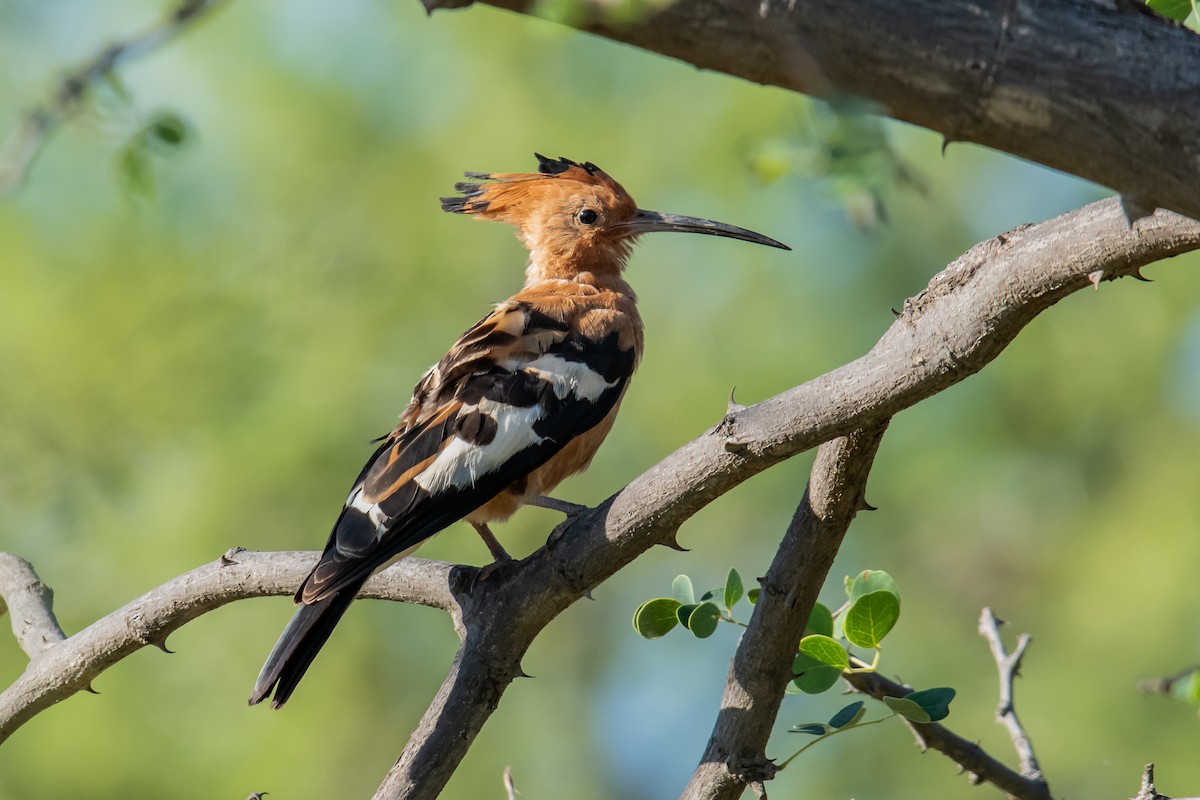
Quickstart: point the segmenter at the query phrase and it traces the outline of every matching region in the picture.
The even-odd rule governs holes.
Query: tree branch
[[[642,15],[634,22],[613,14],[610,0],[574,0],[570,24],[582,30],[748,80],[827,98],[841,91],[878,101],[884,114],[940,132],[946,140],[978,143],[1091,180],[1136,198],[1146,207],[1162,206],[1200,219],[1200,136],[1200,35],[1153,13],[1137,0],[917,0],[900,4],[883,0],[759,0],[679,0],[641,3]],[[536,16],[544,6],[533,0],[482,0],[490,5]],[[428,11],[470,5],[471,0],[423,0]]]
[[[917,723],[905,720],[922,749],[930,748],[943,753],[969,774],[972,783],[988,782],[1005,792],[1009,797],[1021,800],[1051,800],[1051,794],[1044,780],[1027,778],[990,755],[975,742],[963,738],[939,723]],[[851,673],[842,676],[855,690],[878,699],[888,696],[903,697],[911,692],[912,688],[893,681],[877,673]]]
[[[53,592],[40,578],[28,562],[16,556],[6,553],[0,553],[0,615],[6,610],[10,613],[14,636],[26,654],[32,659],[48,648],[66,638],[52,610]]]
[[[256,553],[235,549],[218,559],[162,585],[64,640],[50,609],[50,594],[26,562],[14,556],[0,553],[0,591],[14,615],[14,630],[31,660],[23,674],[0,695],[0,744],[39,712],[81,690],[88,690],[92,680],[117,662],[148,644],[165,649],[166,636],[191,620],[237,599],[291,594],[315,564],[318,552]],[[454,565],[410,557],[369,580],[360,596],[417,603],[442,608],[458,618],[458,604],[446,587]],[[40,619],[37,631],[48,632],[46,618],[61,638],[39,648],[40,638],[24,630],[24,619],[32,613]]]
[[[51,135],[66,121],[78,111],[89,89],[123,64],[156,50],[173,39],[208,13],[222,4],[226,0],[180,0],[177,6],[159,22],[142,33],[108,45],[83,65],[63,79],[46,102],[28,111],[0,149],[0,198],[13,193],[19,188],[32,165]]]
[[[888,421],[821,445],[812,469],[809,483],[766,576],[760,580],[762,590],[731,664],[718,717],[701,761],[681,796],[681,800],[737,800],[749,785],[764,797],[763,783],[776,775],[776,765],[766,757],[766,748],[787,684],[793,679],[792,666],[805,626],[849,525],[859,510],[865,508],[865,484]]]
[[[1019,758],[1021,775],[1031,780],[1046,783],[1035,755],[1031,740],[1018,719],[1013,702],[1013,682],[1019,671],[1024,654],[1031,640],[1030,636],[1024,633],[1019,636],[1016,648],[1011,654],[1006,652],[999,631],[1000,622],[989,608],[984,608],[981,614],[978,629],[987,642],[998,669],[1000,701],[996,710],[996,719],[1007,731]]]
[[[1142,778],[1141,785],[1138,794],[1131,800],[1173,800],[1169,796],[1162,794],[1158,792],[1155,785],[1154,768],[1154,764],[1151,763],[1146,765]],[[1200,798],[1194,797],[1189,797],[1185,798],[1175,798],[1174,800],[1200,800]]]

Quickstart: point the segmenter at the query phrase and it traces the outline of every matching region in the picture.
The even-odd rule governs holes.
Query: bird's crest
[[[453,213],[480,214],[487,218],[503,219],[511,213],[522,211],[531,201],[536,202],[549,197],[577,191],[585,187],[592,187],[608,194],[614,199],[627,200],[630,207],[634,208],[635,204],[621,185],[596,165],[590,162],[579,163],[566,158],[552,159],[535,152],[539,167],[537,173],[495,173],[467,172],[463,175],[470,180],[454,184],[461,197],[441,197],[442,210]]]

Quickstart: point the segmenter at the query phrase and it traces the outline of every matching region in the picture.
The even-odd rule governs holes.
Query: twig
[[[503,782],[506,792],[506,796],[507,800],[516,800],[517,791],[513,779],[511,766],[506,766],[503,773]]]
[[[1018,719],[1013,702],[1013,682],[1019,671],[1024,654],[1031,640],[1029,634],[1023,633],[1018,637],[1017,645],[1011,654],[1006,652],[999,630],[1000,623],[989,608],[984,608],[981,614],[978,630],[988,643],[999,673],[999,689],[1000,701],[996,710],[996,719],[1007,731],[1018,756],[1021,774],[1030,780],[1046,782],[1033,751],[1032,741]]]
[[[1154,764],[1152,763],[1146,765],[1141,781],[1141,785],[1138,794],[1131,800],[1200,800],[1200,798],[1195,797],[1177,798],[1172,799],[1171,797],[1158,792],[1155,785]]]
[[[0,149],[0,198],[12,194],[20,187],[33,163],[54,131],[78,111],[89,89],[124,63],[138,58],[158,49],[226,0],[181,0],[174,10],[153,26],[141,33],[109,45],[76,70],[63,78],[46,102],[28,111]]]
[[[779,768],[766,757],[766,747],[788,682],[793,679],[792,664],[809,615],[852,519],[865,505],[865,484],[886,426],[886,421],[868,430],[861,430],[820,446],[808,485],[766,576],[760,580],[762,590],[730,666],[720,711],[704,753],[680,800],[737,800],[749,785],[759,797],[765,797],[764,782],[773,778]]]
[[[53,591],[43,583],[31,565],[23,559],[7,553],[0,553],[0,615],[6,608],[10,615],[14,635],[25,653],[32,659],[43,651],[66,638],[52,610]]]
[[[969,775],[972,783],[988,782],[1009,795],[1020,800],[1052,800],[1046,782],[1024,777],[989,754],[975,742],[965,739],[939,723],[916,723],[906,719],[905,721],[922,749],[928,748],[943,753]],[[881,699],[886,696],[902,697],[911,692],[911,687],[895,682],[877,673],[853,673],[843,677],[856,691]]]

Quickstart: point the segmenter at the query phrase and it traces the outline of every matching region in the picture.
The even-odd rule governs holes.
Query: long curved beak
[[[792,250],[789,246],[761,234],[739,227],[706,219],[663,213],[638,208],[632,220],[612,226],[622,234],[630,236],[653,232],[682,232],[712,235],[736,239],[786,250]]]

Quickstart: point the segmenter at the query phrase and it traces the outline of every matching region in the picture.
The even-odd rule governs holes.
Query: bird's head
[[[601,277],[618,275],[628,259],[632,244],[641,234],[659,231],[689,232],[728,237],[784,249],[788,246],[747,229],[708,220],[639,209],[631,196],[609,175],[589,161],[580,164],[565,158],[551,159],[537,154],[539,173],[465,173],[471,181],[455,184],[462,196],[441,198],[443,210],[511,223],[532,255],[528,274],[531,282],[552,278],[573,279],[586,272]]]

